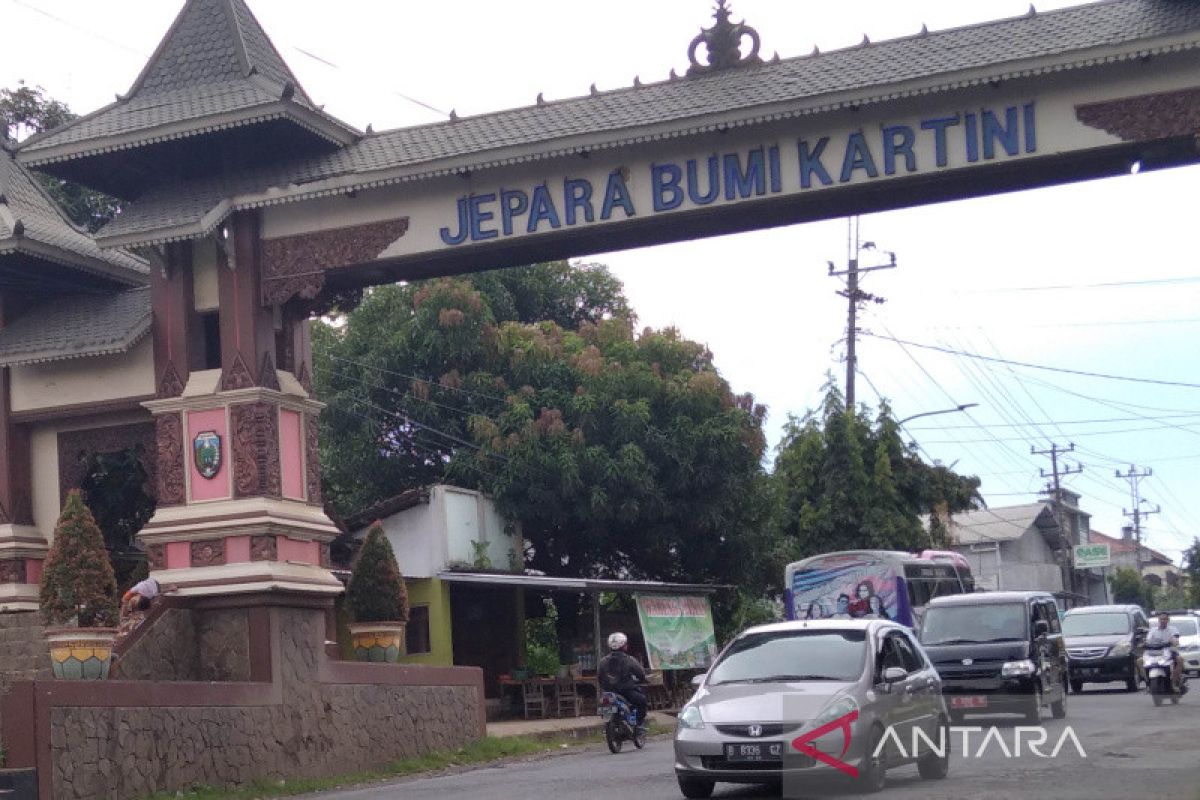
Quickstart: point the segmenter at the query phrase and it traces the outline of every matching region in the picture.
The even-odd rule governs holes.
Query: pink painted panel
[[[41,579],[43,567],[43,560],[30,558],[25,560],[26,584],[39,584]]]
[[[166,569],[176,569],[187,568],[191,566],[191,550],[189,542],[171,542],[166,544]]]
[[[184,444],[185,450],[185,457],[189,466],[192,501],[200,501],[226,499],[231,496],[229,477],[229,465],[230,449],[224,408],[206,411],[192,411],[187,414],[188,424],[187,439]],[[194,441],[201,432],[215,432],[220,438],[220,464],[217,473],[210,479],[204,477],[197,469],[194,454]]]
[[[318,565],[320,556],[318,542],[308,541],[299,541],[283,536],[277,537],[278,557],[280,561],[291,561]]]
[[[286,498],[304,501],[305,497],[305,479],[303,457],[302,421],[300,413],[290,410],[282,410],[280,417],[280,445],[282,476],[282,494]]]
[[[235,536],[226,538],[224,542],[225,552],[225,564],[249,562],[251,559],[251,545],[249,536]]]

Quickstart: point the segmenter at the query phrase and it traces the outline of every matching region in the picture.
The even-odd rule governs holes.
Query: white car
[[[1200,617],[1190,615],[1171,615],[1169,624],[1177,629],[1180,635],[1180,652],[1184,662],[1184,669],[1188,674],[1200,675]]]

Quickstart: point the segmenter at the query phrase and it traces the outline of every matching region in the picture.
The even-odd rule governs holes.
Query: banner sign
[[[707,669],[717,654],[715,634],[708,597],[694,596],[640,595],[636,597],[640,622],[647,649],[651,670]]]
[[[1076,569],[1101,568],[1110,566],[1111,562],[1110,553],[1110,546],[1105,544],[1074,545],[1074,560]]]

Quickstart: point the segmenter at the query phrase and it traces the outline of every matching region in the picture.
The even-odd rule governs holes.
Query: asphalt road
[[[932,800],[974,798],[983,800],[1143,798],[1151,800],[1200,800],[1200,684],[1193,680],[1191,690],[1178,706],[1154,707],[1146,693],[1096,690],[1070,696],[1066,720],[1047,720],[1048,739],[1041,751],[1048,754],[1070,726],[1086,755],[1082,756],[1068,738],[1055,758],[1038,758],[1023,747],[1020,756],[1007,757],[997,738],[1014,752],[1015,720],[970,718],[965,725],[996,726],[997,733],[970,733],[968,753],[963,751],[961,733],[952,736],[953,755],[949,777],[941,781],[922,781],[913,766],[889,770],[886,790],[874,797]],[[406,800],[496,800],[582,798],[677,800],[681,797],[674,778],[671,740],[666,737],[651,741],[644,750],[611,755],[602,743],[569,753],[464,772],[312,796],[324,800],[381,800],[400,797]],[[780,796],[759,788],[719,784],[714,797],[732,798]],[[827,787],[803,796],[857,798],[854,792]]]

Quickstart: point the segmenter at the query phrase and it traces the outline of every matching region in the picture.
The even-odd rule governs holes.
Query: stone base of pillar
[[[31,526],[5,524],[0,526],[0,613],[35,611],[39,609],[39,590],[42,564],[49,547],[47,542],[38,529]]]

